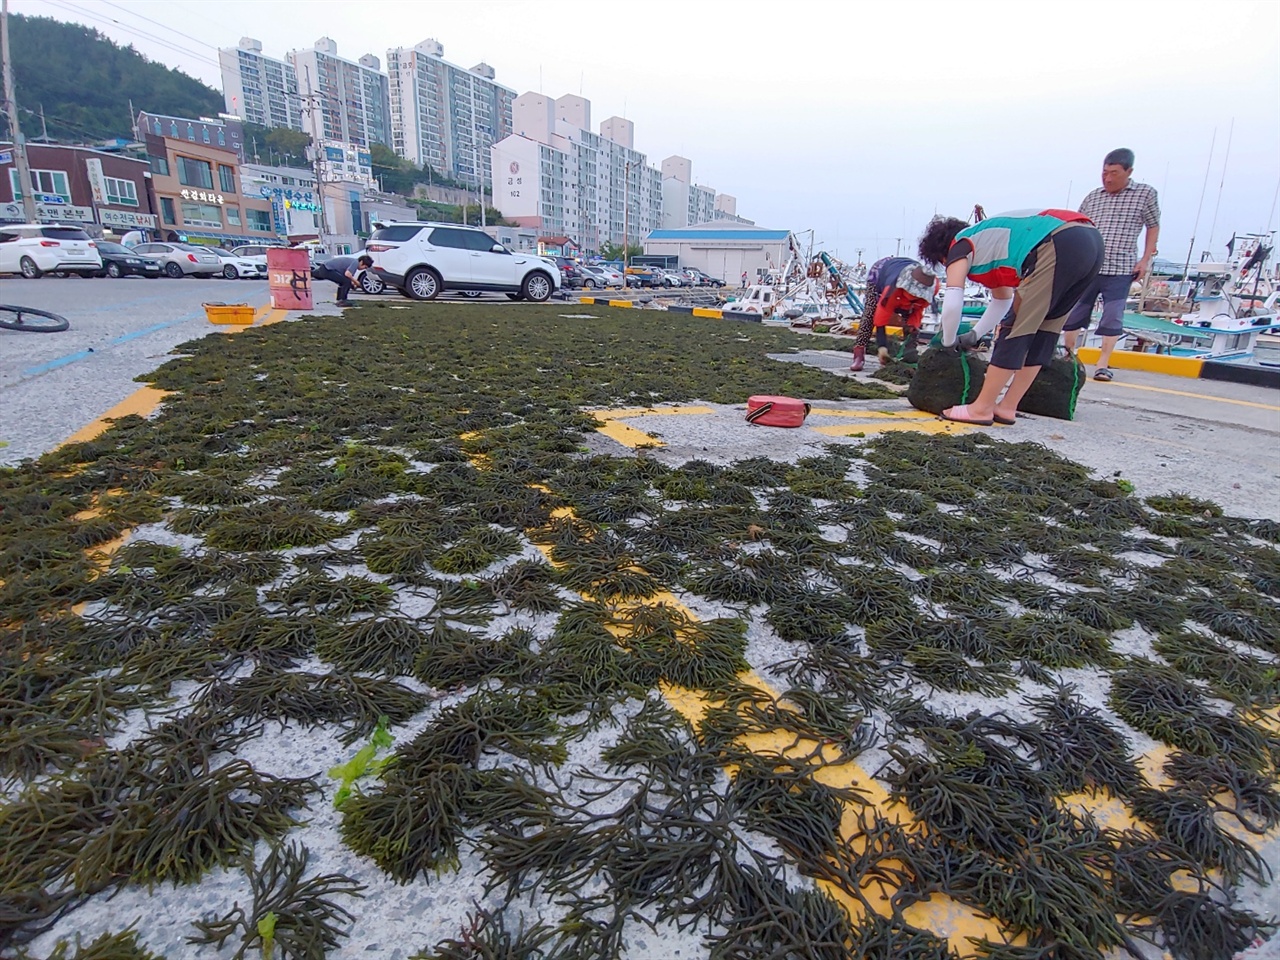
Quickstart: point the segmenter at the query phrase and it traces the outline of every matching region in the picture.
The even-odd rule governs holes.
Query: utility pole
[[[26,221],[32,223],[37,222],[37,216],[34,189],[27,160],[25,142],[19,126],[9,45],[8,22],[8,0],[0,0],[0,58],[3,70],[3,90],[13,145],[14,159],[19,182],[22,186],[22,203]]]
[[[316,194],[319,201],[319,215],[317,220],[318,244],[324,249],[327,230],[325,200],[323,190],[322,161],[323,153],[322,138],[317,128],[322,128],[323,124],[314,123],[316,117],[315,106],[320,98],[314,91],[312,86],[309,67],[305,67],[307,95],[299,99],[305,100],[312,116],[312,157],[316,187]],[[353,230],[358,233],[360,224],[353,224]]]
[[[624,275],[628,262],[629,236],[629,173],[631,166],[631,161],[625,161],[624,182],[624,225],[623,248],[623,257]]]

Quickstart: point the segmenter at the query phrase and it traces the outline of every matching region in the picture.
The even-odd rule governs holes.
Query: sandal
[[[970,416],[968,403],[947,408],[939,415],[945,420],[979,426],[991,426],[994,422],[994,418],[982,419],[975,419]]]
[[[1094,380],[1102,382],[1111,382],[1113,379],[1113,375],[1107,367],[1097,368],[1094,375]]]
[[[1016,424],[1016,419],[1004,417],[998,414],[993,414],[994,424],[1007,425],[1011,426]]]

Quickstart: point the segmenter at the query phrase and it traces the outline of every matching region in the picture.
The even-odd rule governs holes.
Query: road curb
[[[1280,368],[1265,368],[1244,364],[1121,350],[1114,350],[1108,366],[1118,369],[1136,370],[1186,378],[1211,380],[1280,389]],[[1085,364],[1096,365],[1100,351],[1094,347],[1082,347],[1076,353]]]

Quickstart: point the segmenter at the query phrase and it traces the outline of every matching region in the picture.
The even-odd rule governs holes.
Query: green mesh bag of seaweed
[[[917,409],[936,414],[951,406],[973,402],[983,386],[987,363],[968,352],[959,353],[939,347],[936,343],[921,355],[914,375],[911,380],[906,395],[909,403]]]
[[[1018,407],[1020,412],[1073,421],[1079,394],[1087,377],[1085,367],[1073,353],[1060,345],[1053,360],[1042,368]]]

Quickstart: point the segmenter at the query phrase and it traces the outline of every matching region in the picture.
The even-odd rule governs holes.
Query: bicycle
[[[67,319],[51,312],[23,306],[0,304],[0,328],[32,333],[55,333],[67,330],[70,325]]]

